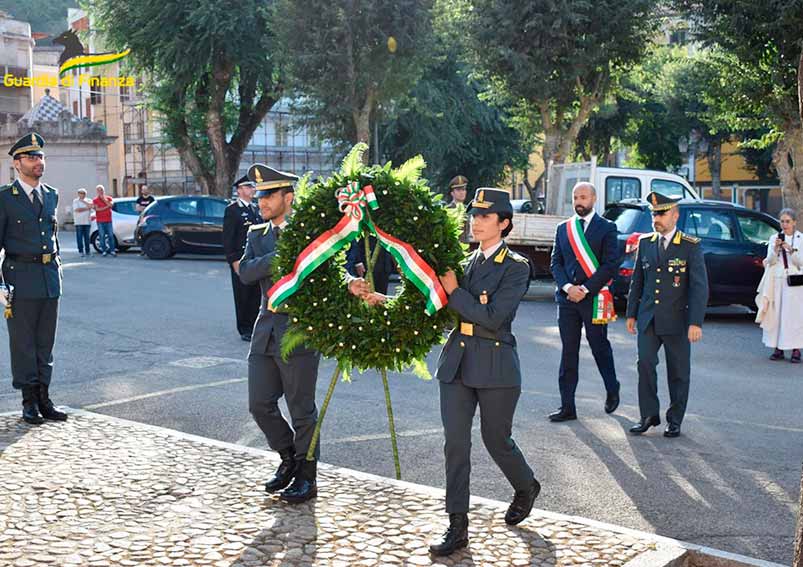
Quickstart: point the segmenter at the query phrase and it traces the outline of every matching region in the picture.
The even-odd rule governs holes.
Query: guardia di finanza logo
[[[130,48],[120,52],[112,52],[93,54],[86,54],[82,53],[64,59],[59,68],[58,77],[48,74],[43,74],[26,77],[16,77],[8,73],[3,76],[3,87],[56,87],[60,86],[67,87],[78,86],[101,87],[135,87],[135,79],[131,76],[96,76],[86,73],[79,73],[77,77],[68,73],[76,69],[83,69],[111,64],[121,60],[128,56],[131,50]]]

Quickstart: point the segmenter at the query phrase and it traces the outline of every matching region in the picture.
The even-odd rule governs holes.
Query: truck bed
[[[513,229],[505,240],[512,245],[547,247],[551,248],[554,242],[557,226],[566,219],[566,217],[555,215],[533,214],[525,214],[515,213],[513,220]]]

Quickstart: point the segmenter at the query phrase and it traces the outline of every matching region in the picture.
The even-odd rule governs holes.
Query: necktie
[[[586,224],[586,220],[583,218],[581,218],[580,221],[581,228],[585,233]]]
[[[274,241],[278,241],[281,232],[281,228],[277,226],[273,226],[273,229]]]
[[[664,259],[667,247],[667,238],[664,236],[662,236],[659,242],[660,246],[659,253],[659,258],[662,262]]]
[[[37,216],[41,215],[42,207],[42,203],[39,197],[39,193],[37,189],[32,190],[32,203]]]

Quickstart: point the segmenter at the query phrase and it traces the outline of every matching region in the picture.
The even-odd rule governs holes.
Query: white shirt
[[[284,220],[281,224],[277,226],[271,221],[271,226],[272,230],[276,229],[277,228],[280,230],[284,230],[288,224],[287,220]]]
[[[32,192],[36,189],[41,204],[43,202],[42,195],[41,184],[38,184],[35,188],[25,183],[22,179],[18,178],[17,180],[22,187],[29,199],[33,202]]]
[[[498,243],[484,250],[481,250],[486,260],[490,259],[495,253],[503,244],[503,240],[500,240]]]
[[[72,203],[73,216],[75,225],[87,225],[91,224],[91,209],[89,206],[91,203],[90,199],[84,198],[85,199],[75,198]],[[80,208],[84,208],[88,210],[79,212],[76,210]]]
[[[244,199],[238,198],[239,206],[242,207],[247,207],[245,208],[251,207],[251,203],[248,203],[243,200]]]
[[[669,244],[672,240],[674,236],[677,231],[677,227],[674,227],[668,234],[664,235],[659,234],[659,244],[661,243],[661,239],[665,239],[664,250],[666,250],[667,249]]]

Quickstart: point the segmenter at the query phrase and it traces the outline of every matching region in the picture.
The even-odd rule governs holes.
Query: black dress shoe
[[[47,386],[39,385],[38,406],[40,412],[43,418],[54,421],[65,421],[69,418],[67,414],[56,409],[49,397],[49,387]]]
[[[679,437],[681,428],[679,424],[673,423],[668,423],[663,435],[666,437],[672,438]]]
[[[279,451],[281,462],[272,479],[265,484],[265,490],[269,493],[277,492],[285,489],[293,480],[298,470],[298,463],[295,458],[295,449],[292,447]]]
[[[533,479],[531,486],[525,490],[516,491],[514,498],[505,515],[505,522],[509,525],[516,525],[522,522],[531,512],[535,500],[540,493],[541,487],[537,479]]]
[[[660,425],[660,418],[657,416],[653,416],[641,419],[639,423],[633,426],[629,429],[630,433],[638,435],[645,433],[650,427]]]
[[[252,339],[252,335],[247,333],[243,333],[245,334],[241,334],[241,340],[245,341],[246,342],[250,342]]]
[[[610,414],[614,412],[618,407],[620,403],[620,397],[618,392],[614,394],[608,394],[606,400],[604,408],[605,413]]]
[[[448,556],[458,550],[468,546],[468,516],[464,513],[453,513],[448,515],[450,520],[449,526],[440,541],[433,543],[429,546],[429,550],[432,555],[439,556]]]
[[[22,414],[22,419],[26,422],[33,425],[38,425],[44,423],[44,420],[39,412],[38,401],[38,386],[28,386],[22,388],[22,403],[23,407]]]
[[[550,421],[555,422],[561,422],[573,420],[577,420],[576,410],[574,409],[569,410],[562,407],[556,411],[548,415]]]
[[[279,495],[282,499],[289,503],[301,503],[309,500],[317,496],[317,461],[311,461],[301,460],[298,471],[292,484]]]

